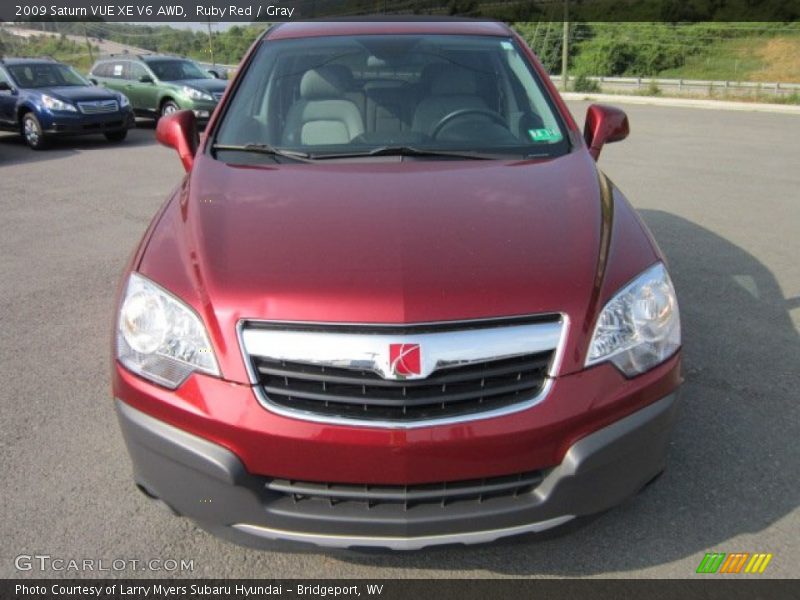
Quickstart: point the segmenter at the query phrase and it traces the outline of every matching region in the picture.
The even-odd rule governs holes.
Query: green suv
[[[95,83],[123,93],[129,98],[135,114],[157,118],[184,109],[192,110],[199,121],[207,121],[226,89],[226,82],[215,78],[193,61],[179,57],[160,55],[144,55],[122,54],[99,59],[91,69],[89,77]]]

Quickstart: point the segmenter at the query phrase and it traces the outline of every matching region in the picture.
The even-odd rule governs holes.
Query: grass
[[[82,72],[88,71],[93,62],[90,57],[86,46],[67,39],[62,39],[58,37],[38,36],[31,38],[20,38],[6,33],[0,30],[0,41],[5,56],[28,57],[48,56],[72,66]],[[98,47],[93,47],[93,54],[96,58],[99,54]]]
[[[772,37],[755,37],[724,40],[714,43],[703,55],[687,57],[685,65],[679,68],[662,71],[657,76],[663,78],[767,82],[800,82],[800,35],[787,35]]]

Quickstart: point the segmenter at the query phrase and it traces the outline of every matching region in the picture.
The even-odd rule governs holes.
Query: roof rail
[[[49,55],[42,55],[38,56],[29,56],[9,57],[7,58],[11,58],[21,60],[35,60],[55,62],[58,63],[58,60]],[[0,58],[0,62],[4,62],[2,58]]]
[[[137,56],[139,55],[133,53],[127,52],[120,52],[116,53],[111,53],[100,56],[99,58],[104,58],[125,57]]]
[[[159,52],[155,53],[149,53],[145,55],[148,56],[154,56],[156,57],[161,56],[173,58],[178,58],[185,59],[187,58],[183,55],[172,53],[162,52]]]

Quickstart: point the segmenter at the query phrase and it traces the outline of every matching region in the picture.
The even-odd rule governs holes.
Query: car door
[[[126,84],[125,74],[127,61],[114,61],[106,64],[97,75],[102,75],[99,79],[101,84],[110,89],[124,93]]]
[[[6,128],[11,127],[15,127],[16,122],[15,117],[15,111],[19,92],[11,78],[4,69],[0,66],[0,83],[5,83],[9,89],[0,90],[0,126]]]
[[[122,91],[130,98],[132,104],[136,110],[153,111],[158,110],[158,91],[153,74],[142,64],[137,62],[130,62],[128,65],[126,89]],[[143,77],[147,80],[142,81]]]

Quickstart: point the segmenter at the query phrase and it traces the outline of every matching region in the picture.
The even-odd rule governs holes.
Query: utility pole
[[[562,68],[561,70],[562,86],[563,91],[567,91],[568,85],[568,79],[569,29],[569,0],[564,0],[564,16],[563,29],[562,52]]]
[[[91,44],[89,40],[86,24],[84,21],[83,26],[85,39],[90,59],[90,61],[93,65],[94,61],[93,52]]]
[[[207,24],[208,28],[209,49],[212,67],[216,67],[215,59],[214,55],[213,40],[211,25],[211,20],[209,16]]]

